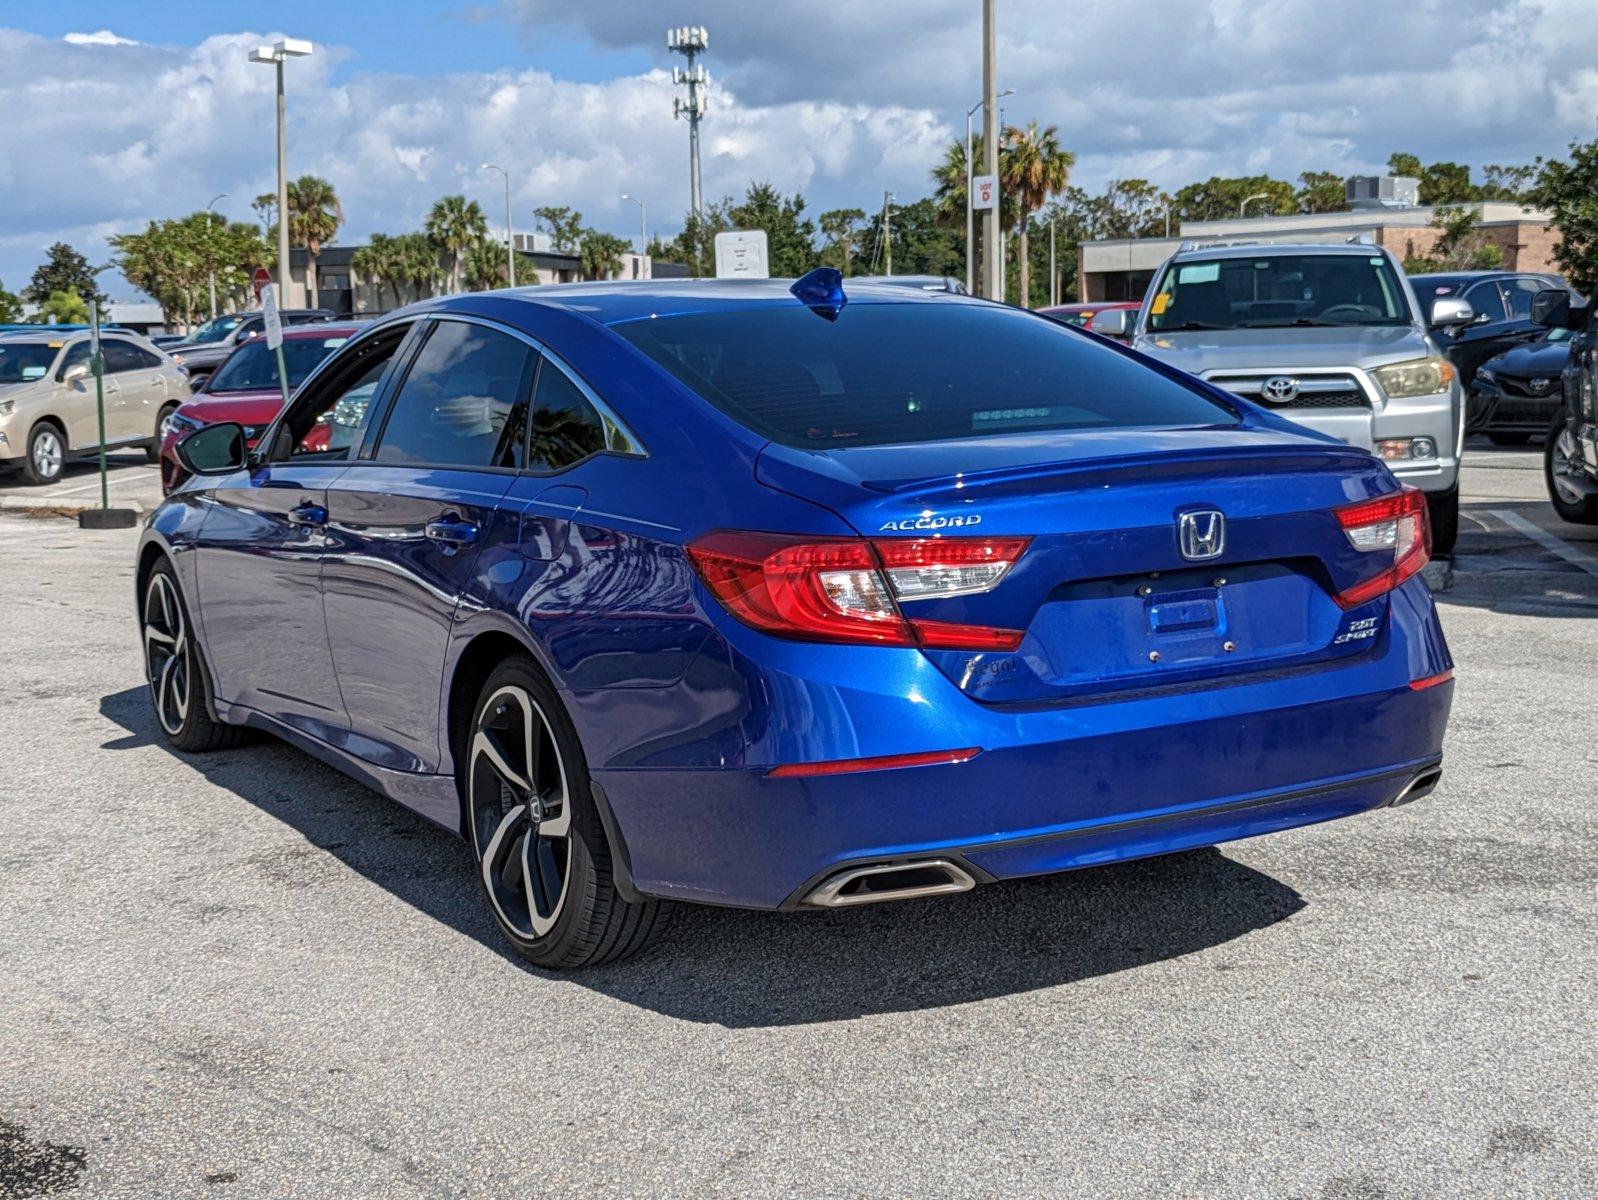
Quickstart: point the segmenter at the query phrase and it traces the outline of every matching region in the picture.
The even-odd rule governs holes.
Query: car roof
[[[1141,307],[1141,301],[1102,301],[1100,302],[1077,302],[1043,307],[1036,310],[1045,313],[1060,312],[1101,311],[1125,308],[1132,309]]]
[[[41,325],[31,330],[13,329],[0,331],[0,341],[8,344],[53,343],[60,345],[90,337],[92,330],[87,326],[59,326]],[[127,340],[159,352],[160,348],[153,345],[143,336],[132,330],[119,327],[102,327],[101,333],[102,338]]]
[[[407,310],[416,314],[475,307],[475,302],[487,298],[516,301],[580,314],[607,325],[657,317],[692,315],[756,308],[788,308],[801,304],[791,291],[792,279],[686,279],[549,284],[454,296],[422,303]],[[948,292],[930,292],[894,284],[843,280],[846,301],[851,304],[988,304],[992,302]]]
[[[1209,245],[1200,244],[1179,250],[1173,257],[1182,260],[1252,258],[1272,256],[1335,256],[1339,255],[1364,256],[1383,252],[1381,247],[1369,243],[1353,242],[1329,243],[1217,243]]]
[[[283,328],[282,332],[285,341],[295,340],[326,339],[336,337],[352,337],[369,326],[370,322],[344,321],[290,325]],[[265,338],[264,332],[256,332],[240,344],[249,344]]]

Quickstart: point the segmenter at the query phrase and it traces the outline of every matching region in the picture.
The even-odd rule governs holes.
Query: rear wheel
[[[569,969],[620,959],[641,950],[662,926],[666,908],[658,901],[627,902],[615,888],[610,848],[592,798],[591,783],[579,742],[553,688],[530,659],[517,658],[500,665],[485,683],[474,712],[466,744],[464,787],[470,839],[478,865],[478,882],[500,929],[522,957],[542,968]]]
[[[203,752],[226,748],[242,740],[244,729],[213,721],[209,714],[209,685],[175,575],[169,563],[163,560],[152,569],[146,584],[140,615],[146,675],[161,732],[172,745],[184,751]]]
[[[1453,552],[1457,540],[1459,524],[1459,490],[1457,485],[1446,492],[1436,493],[1427,493],[1428,512],[1432,536],[1432,552],[1445,557]]]
[[[60,479],[63,472],[67,449],[65,436],[57,426],[46,421],[41,421],[35,425],[29,433],[21,466],[21,475],[24,482],[31,485],[44,485],[53,483]]]
[[[1545,482],[1550,499],[1558,515],[1566,522],[1585,525],[1598,524],[1598,495],[1592,491],[1593,484],[1584,467],[1575,437],[1562,414],[1552,424],[1544,449]]]
[[[176,411],[178,404],[174,402],[169,402],[160,409],[157,418],[154,438],[146,447],[146,458],[148,463],[156,463],[160,461],[162,443],[164,438],[167,419]]]
[[[1492,443],[1499,446],[1523,446],[1529,444],[1533,435],[1524,433],[1489,432],[1488,437]]]

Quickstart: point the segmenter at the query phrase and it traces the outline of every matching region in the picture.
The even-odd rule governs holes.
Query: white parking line
[[[1598,579],[1598,560],[1543,529],[1518,514],[1501,510],[1490,510],[1492,515],[1517,532],[1564,560]]]
[[[97,476],[91,482],[64,488],[59,487],[42,494],[40,499],[47,500],[67,497],[98,490],[101,485]],[[107,474],[107,482],[109,487],[132,484],[148,484],[152,479],[146,471],[140,471],[135,474]]]

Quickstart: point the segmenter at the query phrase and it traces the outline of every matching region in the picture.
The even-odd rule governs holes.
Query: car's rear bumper
[[[1179,850],[1327,820],[1386,805],[1439,760],[1453,684],[1411,688],[1452,668],[1425,585],[1414,579],[1392,597],[1392,618],[1379,645],[1348,665],[1096,703],[1028,710],[1000,709],[973,703],[934,669],[918,670],[907,656],[904,677],[832,678],[826,661],[838,648],[810,647],[818,665],[804,680],[731,651],[724,674],[690,670],[680,687],[697,698],[701,739],[667,731],[619,754],[602,743],[589,746],[589,759],[614,815],[638,890],[652,895],[768,909],[798,903],[816,883],[846,865],[953,855],[983,879],[1009,878]],[[969,747],[983,751],[966,763],[801,778],[771,777],[771,765]],[[592,694],[571,698],[586,745],[590,728],[623,719]],[[642,713],[638,693],[611,701]],[[740,631],[729,642],[752,643]]]

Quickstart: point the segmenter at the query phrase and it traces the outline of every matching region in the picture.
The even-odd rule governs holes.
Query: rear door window
[[[535,472],[552,473],[566,469],[606,449],[606,434],[599,413],[571,378],[546,357],[539,369],[534,401],[528,467]]]
[[[116,374],[145,369],[160,363],[151,356],[145,356],[136,346],[118,339],[102,339],[102,353],[104,357],[104,369],[107,374]]]
[[[786,445],[821,448],[946,440],[1009,433],[1235,424],[1238,416],[1224,405],[1088,336],[1028,313],[996,306],[940,301],[924,303],[863,303],[847,307],[833,321],[799,304],[637,320],[612,327],[699,395],[757,433]]]
[[[535,355],[529,345],[503,332],[472,323],[442,319],[435,323],[401,384],[385,422],[374,457],[378,462],[440,466],[516,468],[523,465],[527,404]]]

